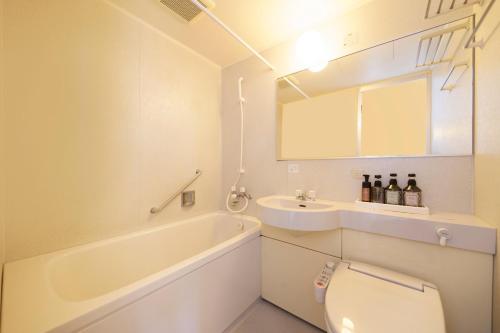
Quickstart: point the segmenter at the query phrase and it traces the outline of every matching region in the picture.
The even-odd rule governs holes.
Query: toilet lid
[[[438,290],[431,284],[408,276],[369,265],[352,262],[351,263],[341,262],[335,271],[328,288],[325,301],[326,317],[328,327],[335,333],[423,333],[445,333],[445,325],[441,301]]]

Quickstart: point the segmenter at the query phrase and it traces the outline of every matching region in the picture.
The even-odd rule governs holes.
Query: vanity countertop
[[[439,245],[440,240],[436,232],[438,228],[445,228],[450,236],[446,243],[447,246],[491,254],[496,254],[496,229],[475,215],[440,212],[433,212],[428,215],[395,212],[363,207],[359,207],[356,203],[321,200],[316,201],[331,206],[325,209],[335,212],[335,217],[324,230],[332,230],[343,228],[379,234]],[[261,203],[271,197],[265,197],[258,200],[260,218],[266,225],[266,215]],[[299,212],[301,208],[283,208],[283,210],[295,215]],[[276,199],[296,200],[290,196],[271,196]]]

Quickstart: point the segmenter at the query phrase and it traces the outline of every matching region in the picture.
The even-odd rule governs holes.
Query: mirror
[[[305,70],[277,79],[277,128],[278,160],[343,158],[348,157],[472,155],[473,99],[473,50],[463,47],[471,27],[472,17],[408,36],[330,61],[325,69],[316,73]]]

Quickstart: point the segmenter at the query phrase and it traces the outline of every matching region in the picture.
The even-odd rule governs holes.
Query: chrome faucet
[[[252,198],[251,194],[247,193],[245,188],[241,187],[239,192],[237,196],[240,198],[247,198],[249,200],[253,199]]]
[[[295,196],[297,200],[301,200],[304,201],[306,200],[306,196],[304,191],[299,189],[295,191]]]
[[[236,190],[236,186],[233,186],[232,189],[230,197],[231,199],[231,204],[234,205],[238,204],[240,201],[240,200],[245,198],[249,200],[253,199],[252,198],[252,196],[247,192],[245,187],[240,187],[239,191]]]
[[[316,199],[316,191],[312,190],[310,190],[306,192],[303,190],[298,189],[298,190],[295,191],[295,196],[297,200],[306,201],[315,201]]]

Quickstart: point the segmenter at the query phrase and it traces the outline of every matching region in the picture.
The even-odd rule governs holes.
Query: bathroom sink
[[[259,217],[263,223],[272,226],[291,230],[310,231],[320,231],[336,229],[340,226],[340,219],[333,202],[322,200],[309,201],[307,200],[300,200],[287,196],[271,196],[258,199],[257,203],[259,210]]]

